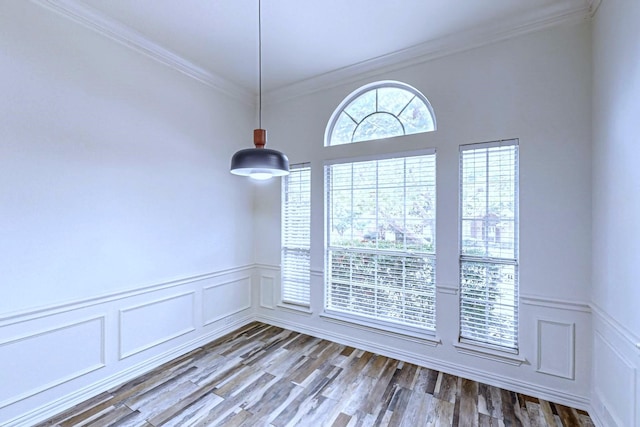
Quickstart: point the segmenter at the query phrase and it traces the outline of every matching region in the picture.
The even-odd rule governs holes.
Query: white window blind
[[[325,268],[326,286],[325,311],[357,317],[361,321],[415,327],[435,331],[435,184],[435,154],[330,165],[325,167],[327,223],[327,247]]]
[[[282,302],[305,306],[310,306],[310,171],[310,166],[305,164],[291,166],[289,175],[283,179],[282,192],[282,252],[281,256],[282,270]]]
[[[460,146],[460,340],[468,340],[514,351],[518,349],[518,140],[511,140],[491,143]]]

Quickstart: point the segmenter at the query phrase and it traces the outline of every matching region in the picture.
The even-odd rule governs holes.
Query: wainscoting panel
[[[105,358],[104,351],[104,316],[94,318],[82,320],[70,324],[58,325],[46,330],[38,331],[0,343],[0,365],[2,369],[1,382],[11,387],[0,387],[0,409],[46,390],[67,382],[103,367]]]
[[[250,322],[253,318],[251,290],[251,278],[254,274],[254,266],[250,265],[152,285],[135,287],[123,292],[8,314],[0,314],[0,427],[27,427],[140,375],[162,364],[209,342]]]
[[[218,284],[207,286],[203,289],[203,306],[204,324],[208,325],[221,319],[250,308],[251,306],[251,277],[243,277],[234,280]]]
[[[640,427],[640,351],[634,346],[638,338],[634,336],[606,313],[597,308],[594,313],[593,386],[592,400],[593,416],[599,425],[606,427]]]
[[[538,361],[537,366],[538,372],[573,380],[575,377],[575,323],[565,323],[541,319],[538,319],[537,326],[538,337],[537,344],[538,351],[537,356]]]
[[[591,349],[592,345],[591,312],[589,305],[579,301],[565,301],[538,295],[525,295],[521,300],[519,348],[517,353],[493,351],[481,346],[469,344],[461,350],[457,315],[459,301],[456,286],[449,284],[438,284],[437,309],[438,322],[435,336],[429,339],[417,339],[414,335],[396,331],[382,330],[378,327],[344,319],[337,320],[323,311],[324,298],[322,275],[313,275],[311,289],[311,309],[305,312],[293,310],[278,303],[274,310],[258,305],[254,308],[257,320],[314,336],[462,377],[585,410],[590,409]],[[257,265],[256,277],[269,276],[276,270],[276,266]]]
[[[260,306],[264,308],[273,309],[275,308],[275,289],[274,284],[275,280],[274,277],[264,275],[260,275]]]
[[[194,307],[195,300],[194,292],[190,292],[146,303],[141,305],[120,310],[120,360],[149,349],[195,330]]]

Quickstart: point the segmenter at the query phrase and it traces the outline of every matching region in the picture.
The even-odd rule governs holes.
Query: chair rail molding
[[[251,287],[251,279],[255,270],[254,265],[236,267],[150,285],[110,294],[1,315],[0,365],[14,367],[0,383],[0,426],[31,426],[72,406],[146,372],[185,353],[205,344],[254,320]]]

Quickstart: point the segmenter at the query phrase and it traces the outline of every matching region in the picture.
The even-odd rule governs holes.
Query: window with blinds
[[[490,143],[460,146],[460,339],[514,351],[518,350],[518,140],[510,140]]]
[[[325,311],[354,318],[360,321],[396,326],[435,330],[435,212],[436,202],[435,153],[409,157],[336,164],[325,166],[326,192],[327,242],[325,269],[326,285]]]
[[[281,264],[282,276],[282,302],[297,305],[310,306],[310,170],[309,164],[291,165],[290,172],[282,181],[282,234],[281,238],[282,244]]]

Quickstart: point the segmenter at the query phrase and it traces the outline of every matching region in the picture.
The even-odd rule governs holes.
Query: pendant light
[[[232,158],[230,171],[233,174],[249,177],[260,180],[265,180],[275,176],[283,176],[289,174],[289,162],[287,156],[276,150],[264,148],[267,139],[266,134],[266,130],[262,128],[261,118],[262,114],[262,52],[261,29],[261,1],[259,0],[258,5],[259,64],[259,129],[254,129],[254,142],[255,148],[243,149],[235,153]]]

